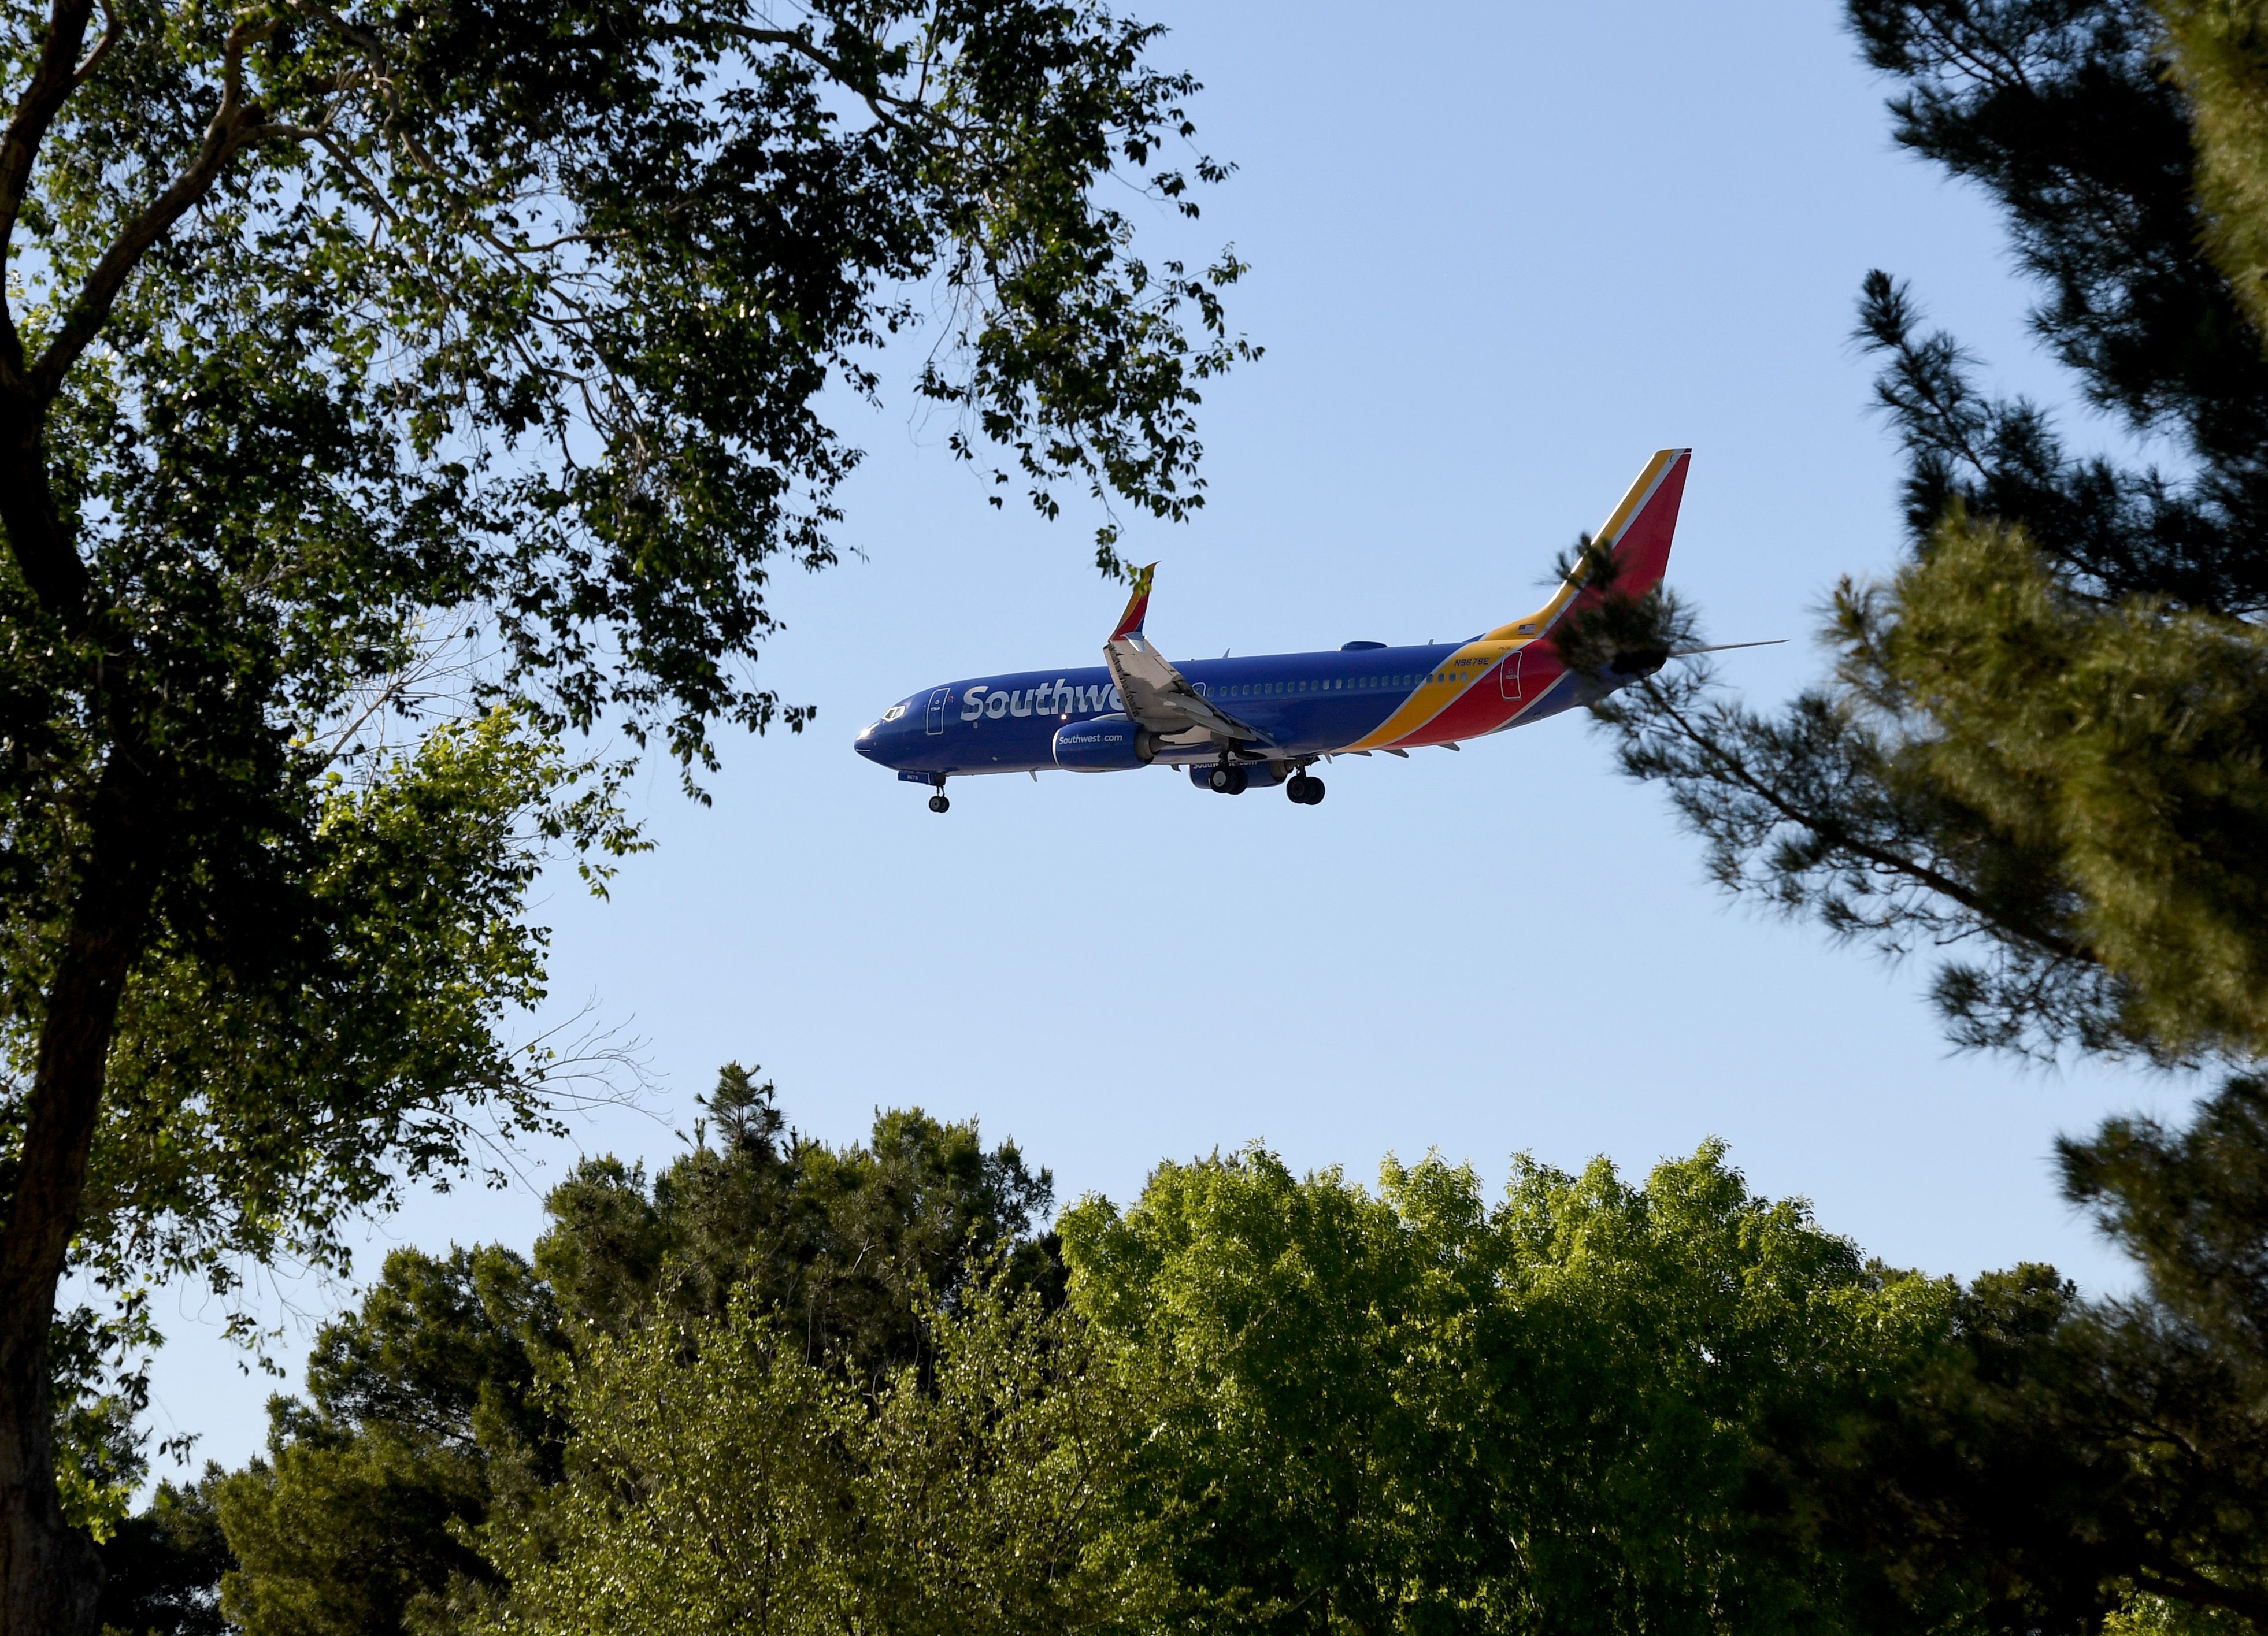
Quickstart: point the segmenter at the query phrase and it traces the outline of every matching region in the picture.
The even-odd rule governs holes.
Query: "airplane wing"
[[[1162,735],[1180,738],[1185,742],[1202,742],[1199,733],[1219,741],[1270,746],[1273,741],[1260,730],[1223,711],[1189,683],[1174,666],[1147,643],[1143,630],[1156,564],[1138,571],[1128,606],[1103,649],[1106,662],[1131,720]]]

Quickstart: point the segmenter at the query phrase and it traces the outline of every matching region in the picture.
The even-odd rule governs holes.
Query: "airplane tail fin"
[[[1654,455],[1593,540],[1594,552],[1577,563],[1549,603],[1534,614],[1490,630],[1484,640],[1517,640],[1543,635],[1581,596],[1587,603],[1603,598],[1607,588],[1593,583],[1598,553],[1611,564],[1611,589],[1616,596],[1641,597],[1659,585],[1665,574],[1690,462],[1690,449],[1662,449]]]

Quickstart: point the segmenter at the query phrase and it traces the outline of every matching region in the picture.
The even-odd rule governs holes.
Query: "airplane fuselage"
[[[1584,700],[1546,643],[1476,642],[1401,646],[1359,644],[1335,651],[1177,661],[1177,667],[1201,693],[1266,733],[1275,757],[1305,757],[1454,742],[1557,713]],[[1044,770],[1066,765],[1057,754],[1057,736],[1067,725],[1119,716],[1125,707],[1105,666],[1090,666],[964,679],[910,694],[859,735],[856,748],[868,759],[906,774],[938,777]],[[1159,744],[1148,759],[1157,764],[1211,765],[1221,754],[1209,742]]]

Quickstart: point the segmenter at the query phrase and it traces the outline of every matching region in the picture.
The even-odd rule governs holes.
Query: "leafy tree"
[[[214,1492],[224,1478],[218,1464],[209,1462],[202,1480],[185,1488],[161,1482],[146,1510],[124,1520],[101,1547],[105,1582],[96,1619],[100,1630],[123,1636],[222,1636],[227,1626],[219,1607],[219,1584],[232,1561],[218,1518]]]
[[[405,1630],[424,1625],[453,1580],[489,1582],[493,1575],[464,1532],[484,1519],[500,1483],[497,1465],[557,1469],[558,1431],[534,1399],[535,1359],[560,1338],[550,1293],[520,1256],[486,1246],[437,1257],[408,1249],[393,1251],[355,1315],[324,1327],[307,1366],[308,1402],[274,1400],[269,1457],[220,1482],[214,1499],[232,1562],[220,1585],[222,1605],[233,1625],[254,1636]]]
[[[1155,1563],[1096,1523],[1144,1430],[1142,1398],[1091,1354],[1071,1313],[981,1282],[956,1313],[932,1310],[933,1367],[898,1367],[869,1395],[836,1365],[807,1361],[798,1336],[740,1288],[720,1318],[657,1322],[594,1340],[576,1362],[569,1396],[570,1480],[534,1530],[500,1542],[512,1593],[490,1629],[544,1632],[608,1629],[632,1636],[694,1629],[766,1632],[968,1632],[970,1636],[1017,1636],[1029,1632],[1152,1628],[1145,1617],[1163,1593]]]
[[[726,1066],[706,1105],[723,1140],[714,1150],[703,1141],[652,1180],[610,1158],[585,1161],[546,1201],[554,1224],[536,1247],[536,1264],[575,1323],[613,1332],[647,1321],[658,1308],[682,1322],[721,1315],[735,1290],[792,1323],[811,1361],[841,1360],[870,1377],[922,1358],[924,1300],[954,1301],[976,1269],[1000,1260],[1015,1280],[1049,1289],[1058,1284],[1051,1240],[1036,1232],[1052,1205],[1052,1176],[1029,1169],[1013,1142],[986,1151],[975,1123],[941,1123],[917,1109],[878,1112],[868,1142],[836,1149],[787,1131],[770,1083],[758,1084],[736,1063]]]
[[[1218,294],[1240,269],[1140,260],[1104,188],[1123,179],[1192,214],[1189,186],[1223,169],[1166,161],[1194,84],[1149,62],[1157,30],[1086,4],[809,4],[781,21],[759,8],[517,1],[367,8],[270,0],[233,11],[55,0],[0,11],[0,978],[10,1072],[0,1094],[0,1631],[81,1632],[94,1615],[93,1559],[56,1498],[48,1326],[58,1279],[76,1263],[130,1298],[144,1279],[185,1272],[226,1284],[240,1256],[337,1260],[341,1212],[387,1201],[403,1176],[460,1167],[475,1116],[512,1131],[544,1116],[544,1058],[506,1050],[500,1021],[541,991],[541,939],[519,918],[532,860],[548,840],[594,857],[636,843],[608,799],[621,769],[561,751],[560,733],[603,730],[706,767],[716,726],[808,719],[753,678],[772,571],[833,560],[837,486],[858,458],[819,413],[828,383],[880,393],[879,343],[944,309],[916,394],[957,419],[957,453],[1008,452],[1043,512],[1064,481],[1174,518],[1201,500],[1190,415],[1203,380],[1247,350],[1226,337]]]
[[[735,1312],[806,1361],[828,1392],[881,1393],[902,1369],[933,1387],[935,1307],[955,1312],[989,1267],[999,1286],[1053,1304],[1061,1289],[1049,1242],[1034,1232],[1051,1198],[1047,1173],[1029,1173],[1012,1144],[985,1150],[973,1124],[939,1124],[916,1110],[878,1114],[872,1143],[836,1149],[789,1131],[770,1086],[733,1064],[721,1072],[697,1146],[652,1180],[611,1159],[585,1161],[546,1200],[551,1222],[530,1261],[495,1246],[434,1256],[397,1249],[355,1313],[323,1329],[308,1364],[306,1400],[273,1404],[269,1456],[221,1485],[221,1518],[236,1559],[225,1586],[228,1613],[250,1636],[462,1628],[485,1616],[504,1588],[490,1551],[515,1561],[549,1532],[574,1415],[543,1382],[597,1347],[657,1328],[664,1351]]]
[[[1772,1433],[1784,1479],[1831,1552],[1858,1566],[1867,1629],[1938,1628],[1951,1619],[1985,1632],[2111,1628],[2215,1631],[2268,1630],[2268,1334],[2262,1273],[2268,1229],[2268,1095],[2256,1081],[2237,1080],[2211,1100],[2188,1131],[2115,1119],[2094,1140],[2063,1144],[2066,1189],[2141,1265],[2145,1287],[2133,1298],[2090,1304],[2043,1267],[1987,1276],[1960,1294],[1944,1339],[1856,1391],[1837,1415]]]
[[[1503,1205],[1486,1209],[1469,1169],[1388,1163],[1375,1197],[1328,1172],[1300,1180],[1265,1151],[1160,1170],[1128,1212],[1090,1199],[1063,1220],[1072,1303],[1112,1348],[1174,1388],[1130,1475],[1126,1514],[1143,1520],[1191,1607],[1185,1628],[1312,1631],[1760,1631],[1837,1628],[1838,1581],[1754,1465],[1767,1426],[1827,1411],[1839,1382],[1926,1352],[1944,1325],[1945,1287],[1867,1269],[1848,1242],[1817,1230],[1800,1205],[1754,1198],[1713,1144],[1631,1187],[1600,1160],[1578,1177],[1524,1161]]]
[[[2146,1484],[2134,1506],[2140,1547],[2131,1581],[2144,1593],[2195,1617],[2239,1616],[2257,1630],[2268,1630],[2268,1086],[2251,1077],[2234,1079],[2205,1102],[2187,1129],[2174,1131],[2151,1120],[2112,1119],[2091,1141],[2060,1144],[2066,1192],[2135,1259],[2146,1277],[2142,1297],[2115,1303],[2093,1319],[2119,1421],[2117,1446],[2130,1451]]]

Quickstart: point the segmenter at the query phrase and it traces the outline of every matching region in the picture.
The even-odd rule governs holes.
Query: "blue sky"
[[[1580,715],[1447,753],[1336,763],[1323,807],[1204,795],[1171,773],[957,781],[948,817],[851,753],[852,735],[887,702],[939,680],[998,669],[1092,663],[1124,596],[1092,571],[1086,510],[1054,525],[995,511],[901,389],[882,413],[848,406],[842,424],[871,453],[846,496],[857,559],[778,586],[787,624],[759,674],[819,713],[810,732],[730,742],[711,808],[689,806],[659,767],[637,798],[659,850],[626,866],[603,905],[559,880],[541,909],[556,932],[554,996],[645,1041],[647,1105],[579,1123],[572,1141],[528,1149],[519,1185],[422,1197],[370,1231],[370,1267],[391,1244],[534,1239],[542,1189],[579,1147],[667,1160],[722,1061],[761,1065],[797,1126],[833,1141],[859,1137],[880,1105],[972,1117],[1055,1172],[1060,1198],[1134,1195],[1154,1162],[1264,1140],[1293,1163],[1370,1176],[1387,1151],[1470,1160],[1494,1189],[1518,1150],[1569,1168],[1601,1153],[1635,1170],[1719,1135],[1757,1190],[1808,1196],[1823,1223],[1891,1262],[1951,1274],[2045,1258],[2099,1289],[2124,1271],[2054,1194],[2049,1145],[2116,1107],[2177,1110],[2190,1085],[2094,1069],[2047,1075],[1948,1053],[1920,996],[1924,977],[1724,900],[1656,791],[1626,782]],[[1172,655],[1458,637],[1531,608],[1552,555],[1603,517],[1654,448],[1696,448],[1671,576],[1719,641],[1794,636],[1790,646],[1727,657],[1726,675],[1766,704],[1817,674],[1814,608],[1838,575],[1881,570],[1896,553],[1895,451],[1866,411],[1870,370],[1847,343],[1860,276],[1886,267],[1987,360],[1993,382],[2059,403],[2068,387],[2030,348],[2000,229],[1982,200],[1891,148],[1881,94],[1825,4],[1354,6],[1172,0],[1136,8],[1173,26],[1158,55],[1199,75],[1202,145],[1241,169],[1209,198],[1197,239],[1130,198],[1159,243],[1206,254],[1229,240],[1253,267],[1232,314],[1268,356],[1211,389],[1202,416],[1211,502],[1193,526],[1129,522],[1129,560],[1160,560],[1148,631]],[[269,1381],[244,1372],[210,1308],[180,1293],[165,1298],[152,1424],[232,1464],[259,1447]],[[269,1289],[294,1383],[306,1330],[348,1292],[289,1279]]]

